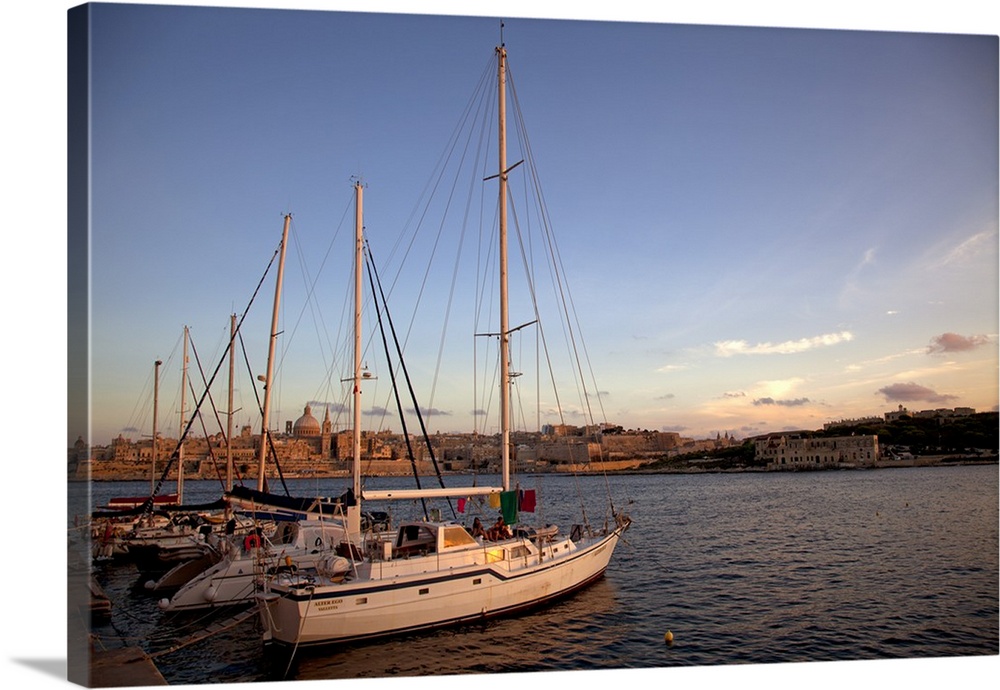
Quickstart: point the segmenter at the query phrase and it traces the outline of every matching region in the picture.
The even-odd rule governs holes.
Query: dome
[[[320,435],[320,423],[312,416],[310,406],[306,405],[304,409],[304,414],[294,423],[293,432],[295,436],[316,436]]]

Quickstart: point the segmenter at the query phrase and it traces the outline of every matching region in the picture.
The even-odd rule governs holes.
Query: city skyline
[[[877,414],[896,407],[997,409],[997,93],[995,36],[521,19],[507,19],[504,38],[597,387],[605,422],[702,438],[728,432],[743,437]],[[92,80],[91,443],[105,443],[122,431],[149,434],[148,388],[154,359],[164,359],[159,428],[176,427],[180,332],[187,325],[209,371],[225,344],[230,313],[240,313],[278,242],[284,213],[293,217],[283,299],[282,360],[271,427],[280,430],[309,404],[342,407],[338,372],[323,343],[341,312],[350,266],[343,243],[353,175],[364,178],[366,232],[375,247],[386,247],[404,226],[500,33],[495,18],[122,5],[95,12]],[[477,421],[464,370],[421,379],[432,431],[472,431]],[[437,333],[415,331],[405,356],[412,370],[435,370]],[[269,305],[243,331],[255,372],[263,373]],[[369,425],[400,429],[389,406],[366,400]],[[249,384],[238,391],[243,424],[258,425]],[[443,305],[451,297],[441,286],[425,300]],[[271,276],[258,299],[270,305]]]

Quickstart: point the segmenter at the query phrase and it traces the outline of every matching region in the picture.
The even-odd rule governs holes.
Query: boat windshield
[[[442,548],[448,548],[460,546],[464,546],[479,545],[476,541],[468,532],[464,527],[456,525],[452,526],[445,526],[443,529],[443,539]]]

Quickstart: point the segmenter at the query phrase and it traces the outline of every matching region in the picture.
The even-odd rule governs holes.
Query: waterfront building
[[[942,423],[955,418],[968,417],[976,414],[976,409],[967,407],[945,408],[940,408],[917,411],[910,411],[902,405],[899,405],[897,410],[886,412],[884,416],[886,422],[896,421],[903,418],[933,418],[937,419]]]
[[[757,439],[755,445],[755,455],[758,462],[766,463],[767,469],[775,470],[843,468],[852,468],[874,464],[879,458],[879,447],[877,435],[862,435],[831,437],[810,437],[799,434],[771,434]]]

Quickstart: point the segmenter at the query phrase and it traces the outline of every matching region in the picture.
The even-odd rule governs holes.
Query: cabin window
[[[416,541],[420,535],[420,527],[416,525],[408,525],[401,528],[397,544],[397,546],[401,546],[405,542],[409,542]]]
[[[429,593],[429,588],[421,588],[418,592],[419,595],[425,595]]]
[[[478,585],[482,583],[482,582],[481,578],[475,578],[472,583],[474,585]]]
[[[468,546],[477,545],[475,539],[468,533],[464,527],[458,526],[448,526],[444,528],[443,543],[444,548],[460,546]]]
[[[368,603],[368,598],[366,597],[361,597],[357,599],[356,600],[355,604],[358,605],[363,605]]]
[[[403,554],[409,554],[419,552],[427,552],[436,550],[436,535],[433,531],[418,525],[408,525],[401,527],[399,532],[396,544],[397,551]]]
[[[511,559],[525,557],[529,555],[529,550],[524,546],[516,546],[511,549]]]

